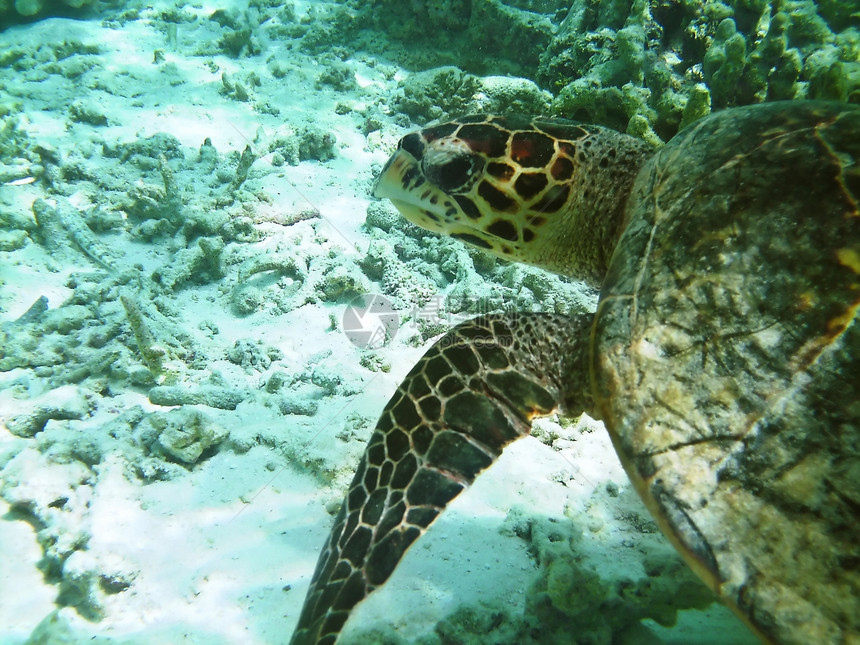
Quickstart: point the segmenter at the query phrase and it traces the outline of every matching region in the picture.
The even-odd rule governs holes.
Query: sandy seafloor
[[[408,71],[371,56],[303,53],[285,34],[267,39],[262,55],[232,57],[217,44],[224,31],[207,5],[187,5],[173,28],[157,18],[171,3],[140,4],[133,19],[46,19],[0,32],[4,153],[0,205],[0,320],[3,324],[0,391],[0,643],[286,643],[296,621],[319,551],[374,421],[398,382],[445,325],[416,327],[409,300],[450,293],[499,294],[510,302],[549,302],[556,311],[593,305],[594,295],[539,271],[501,265],[400,222],[392,209],[369,196],[374,176],[409,123],[387,106]],[[568,589],[566,606],[540,615],[550,626],[542,642],[614,642],[741,643],[753,640],[729,611],[707,602],[634,495],[599,423],[547,420],[503,456],[412,549],[387,585],[355,611],[342,642],[520,643],[527,602],[547,590]],[[344,334],[342,318],[349,301],[360,292],[384,293],[400,311],[401,327],[386,348],[360,349]],[[256,158],[242,181],[240,155],[249,142]],[[661,627],[648,616],[670,623],[676,609],[682,609],[676,628]],[[296,2],[294,21],[302,21],[309,4]]]

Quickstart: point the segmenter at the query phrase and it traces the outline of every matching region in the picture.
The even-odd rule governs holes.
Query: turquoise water
[[[856,2],[582,2],[501,0],[202,3],[19,0],[0,4],[0,550],[0,643],[286,643],[295,626],[320,549],[385,402],[426,348],[451,326],[482,313],[522,310],[569,314],[593,310],[598,293],[582,283],[495,258],[407,223],[390,204],[372,197],[373,184],[403,133],[468,113],[559,116],[603,125],[659,145],[713,110],[774,100],[811,98],[860,103],[860,8]],[[599,423],[546,420],[459,500],[407,557],[390,582],[359,608],[343,642],[463,643],[755,642],[742,624],[709,597],[669,547],[632,490]]]

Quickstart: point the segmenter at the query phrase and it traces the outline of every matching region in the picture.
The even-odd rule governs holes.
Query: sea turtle
[[[406,549],[511,441],[529,433],[532,418],[560,410],[569,415],[588,414],[603,421],[629,477],[666,535],[697,574],[766,642],[807,643],[860,643],[860,106],[800,100],[726,109],[692,124],[657,151],[634,138],[601,127],[540,119],[472,116],[404,136],[379,178],[376,196],[389,198],[409,220],[500,255],[587,281],[601,289],[596,314],[566,316],[534,313],[482,316],[451,329],[411,370],[382,413],[317,566],[292,643],[333,644],[352,608],[388,578]]]

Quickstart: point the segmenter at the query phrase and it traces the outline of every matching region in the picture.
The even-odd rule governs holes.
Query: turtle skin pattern
[[[565,205],[545,221],[543,233],[562,246],[572,237],[566,226],[593,230],[590,218],[609,217],[597,230],[616,233],[596,315],[568,316],[533,314],[487,316],[459,325],[437,342],[410,372],[384,409],[318,563],[292,643],[334,643],[353,606],[386,580],[407,548],[510,441],[529,433],[531,418],[558,410],[574,416],[584,411],[604,421],[627,473],[661,527],[696,572],[765,641],[791,643],[860,643],[860,344],[860,108],[799,101],[725,110],[692,125],[656,153],[588,126],[556,126],[551,136],[582,142],[593,136],[593,149],[576,149]],[[457,138],[450,144],[459,152],[437,164],[421,164],[426,150],[408,136],[400,143],[416,161],[385,168],[405,192],[395,204],[411,219],[423,216],[437,230],[449,230],[466,218],[483,226],[480,238],[495,244],[490,226],[500,215],[479,193],[470,192],[471,206],[453,198],[485,179],[491,160],[488,146]],[[522,234],[533,224],[534,212],[518,206],[509,212],[520,245],[511,256],[540,265]],[[617,210],[603,204],[586,218],[570,217],[585,191],[604,197],[619,186]],[[419,142],[445,149],[444,130],[462,132],[460,122],[439,126]],[[600,176],[598,169],[613,149],[626,167]],[[600,253],[577,261],[600,272]],[[517,182],[496,184],[516,201]],[[475,117],[469,123],[511,124],[493,117]],[[465,177],[432,175],[439,169],[457,170]],[[464,144],[476,159],[460,159]],[[519,120],[509,137],[528,128]],[[550,136],[543,124],[534,131]]]
[[[598,288],[606,274],[608,263],[619,236],[624,202],[618,195],[626,195],[643,161],[654,152],[650,144],[601,126],[542,119],[530,121],[509,117],[473,115],[456,122],[438,125],[404,137],[383,171],[375,195],[389,198],[407,219],[420,226],[458,239],[508,260],[515,259],[576,278]],[[600,213],[601,217],[580,217],[581,213]],[[569,223],[561,237],[559,222]]]
[[[779,643],[860,643],[860,211],[860,108],[818,103],[776,103],[721,112],[686,129],[647,163],[633,187],[628,226],[621,238],[603,286],[595,322],[592,364],[599,410],[629,475],[668,535],[699,574],[765,638]]]
[[[462,323],[433,345],[412,369],[387,404],[372,435],[319,560],[292,644],[333,644],[352,608],[388,578],[408,547],[419,537],[452,499],[473,482],[478,473],[494,462],[506,444],[529,433],[532,418],[551,413],[563,397],[562,373],[587,374],[583,359],[591,315],[571,318],[548,314],[525,314],[518,318],[505,315],[487,315]],[[579,357],[580,365],[568,364],[573,357]]]

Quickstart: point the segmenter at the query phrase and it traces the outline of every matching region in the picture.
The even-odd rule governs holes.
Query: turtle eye
[[[417,133],[413,133],[402,138],[399,143],[398,147],[407,151],[416,159],[420,159],[424,152],[424,145],[420,137]]]
[[[426,179],[447,193],[460,192],[465,192],[474,184],[477,177],[483,170],[485,163],[483,158],[477,155],[465,153],[461,153],[452,156],[448,155],[425,155],[422,166]]]

